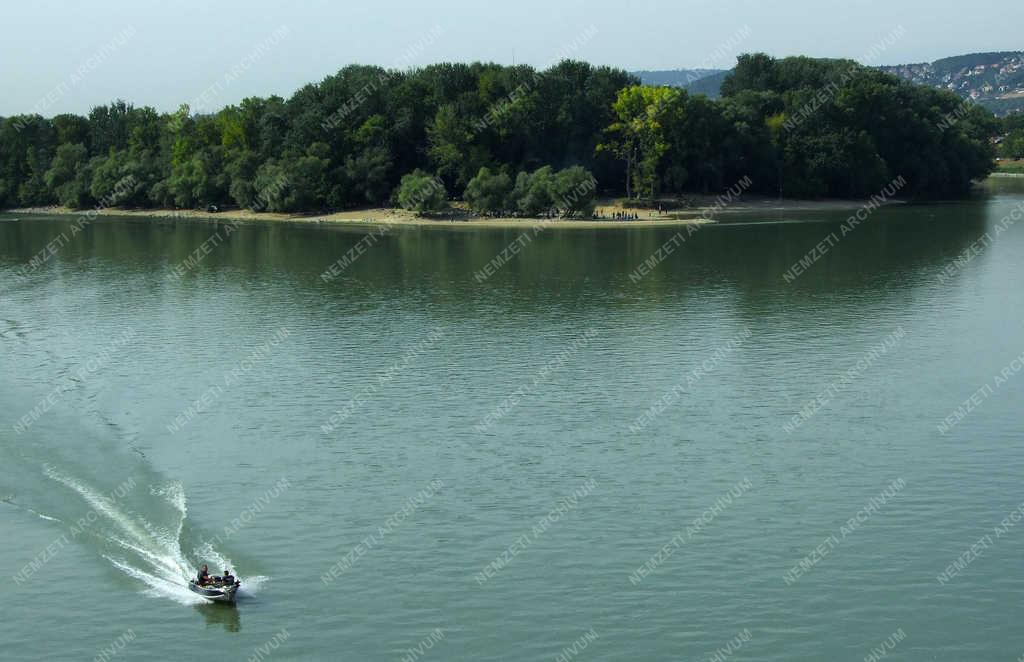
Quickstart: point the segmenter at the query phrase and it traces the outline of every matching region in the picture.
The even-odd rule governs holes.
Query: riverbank
[[[1024,176],[1024,160],[1010,160],[1002,159],[996,162],[996,170],[990,175],[994,177],[1005,177]]]
[[[476,216],[457,205],[445,213],[422,217],[405,210],[390,208],[369,208],[324,214],[293,214],[244,210],[229,210],[216,213],[196,210],[106,208],[99,210],[74,210],[66,207],[52,206],[11,209],[6,213],[29,215],[49,215],[129,217],[158,220],[233,221],[277,222],[345,225],[382,225],[509,228],[530,227],[539,224],[553,228],[580,228],[679,226],[714,223],[719,217],[734,214],[855,210],[863,206],[867,201],[851,200],[799,200],[767,198],[748,196],[735,200],[722,209],[716,205],[716,196],[690,197],[690,207],[666,212],[648,208],[624,208],[621,200],[609,199],[601,200],[596,204],[602,218],[591,219],[489,218]],[[634,214],[639,217],[634,220],[614,219],[616,214]]]

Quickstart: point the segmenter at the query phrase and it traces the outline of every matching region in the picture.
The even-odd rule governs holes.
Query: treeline
[[[506,67],[490,64],[439,64],[404,73],[365,66],[350,66],[321,82],[303,87],[287,100],[278,97],[250,98],[214,114],[190,115],[187,106],[170,115],[120,102],[93,109],[87,117],[61,115],[48,120],[35,115],[6,118],[0,127],[0,206],[60,204],[86,208],[105,198],[118,180],[131,176],[132,191],[119,203],[123,206],[152,207],[257,206],[273,211],[340,209],[393,202],[401,178],[419,169],[439,178],[448,191],[461,193],[483,166],[501,169],[513,177],[549,166],[559,170],[579,165],[610,186],[622,179],[620,164],[595,150],[604,129],[612,120],[611,106],[619,90],[637,81],[624,72],[567,60],[542,73],[527,66]]]
[[[943,91],[909,85],[889,75],[845,61],[744,55],[723,87],[723,99],[714,101],[672,88],[644,86],[624,71],[567,60],[545,71],[491,64],[440,64],[404,72],[354,64],[290,97],[249,98],[213,114],[191,114],[187,106],[169,114],[119,101],[92,110],[87,117],[22,115],[0,120],[0,207],[61,204],[82,209],[111,201],[126,207],[245,207],[275,211],[319,211],[392,203],[428,212],[452,196],[462,196],[481,213],[587,213],[594,192],[650,197],[688,192],[719,192],[748,176],[755,192],[796,196],[869,196],[898,175],[906,177],[908,195],[957,195],[991,170],[994,152],[989,140],[999,129],[991,115]],[[436,183],[419,195],[428,180]]]
[[[1024,113],[1018,113],[1001,119],[1001,141],[999,147],[999,153],[1001,157],[1011,159],[1024,159]]]
[[[998,133],[999,123],[989,111],[948,91],[913,85],[891,75],[844,60],[825,60],[797,57],[778,60],[762,54],[740,56],[737,68],[722,86],[725,101],[760,109],[756,116],[768,132],[780,190],[793,196],[863,196],[876,191],[900,175],[907,180],[906,195],[935,197],[961,195],[968,191],[973,181],[987,176],[993,170],[995,153],[991,138]]]
[[[592,216],[596,203],[597,182],[592,173],[578,165],[556,172],[548,165],[530,173],[521,171],[514,180],[506,171],[493,172],[484,166],[468,183],[462,196],[471,210],[487,216],[567,218]],[[403,177],[393,199],[402,208],[424,214],[444,210],[447,206],[447,190],[442,179],[418,169]]]

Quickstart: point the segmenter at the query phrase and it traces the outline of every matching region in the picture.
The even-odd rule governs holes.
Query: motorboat
[[[237,592],[240,586],[240,582],[236,581],[226,584],[221,582],[213,581],[208,582],[201,585],[194,579],[189,581],[189,589],[194,593],[214,602],[233,603]]]

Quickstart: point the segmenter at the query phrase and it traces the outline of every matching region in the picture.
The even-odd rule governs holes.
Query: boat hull
[[[193,579],[189,583],[189,589],[194,593],[206,599],[214,602],[233,603],[238,589],[238,585],[228,586],[199,586]]]

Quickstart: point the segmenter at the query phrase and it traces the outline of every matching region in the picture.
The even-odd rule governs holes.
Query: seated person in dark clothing
[[[202,585],[208,583],[209,579],[208,567],[204,564],[199,571],[197,577],[197,584]]]
[[[229,586],[234,585],[235,581],[235,577],[231,575],[227,569],[225,569],[223,577],[220,578],[225,586]]]

